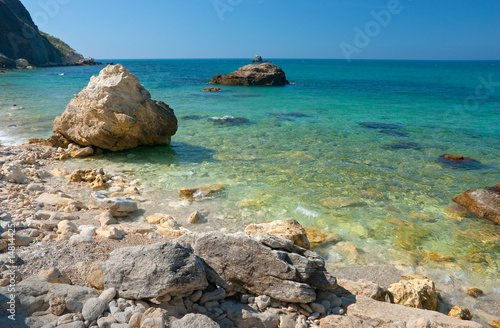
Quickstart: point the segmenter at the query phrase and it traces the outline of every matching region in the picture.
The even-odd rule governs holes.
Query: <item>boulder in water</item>
[[[134,148],[143,145],[168,145],[177,130],[177,120],[172,109],[163,102],[151,99],[150,93],[140,84],[138,78],[121,65],[117,64],[103,69],[98,76],[92,77],[88,85],[75,98],[71,100],[63,114],[55,119],[53,131],[62,135],[71,141],[83,146],[91,146],[114,151]]]
[[[254,86],[280,86],[288,84],[284,71],[279,67],[273,64],[263,63],[264,64],[252,65],[252,64],[241,67],[236,71],[229,74],[215,75],[210,82],[212,84],[235,85]]]
[[[500,183],[495,186],[488,188],[473,190],[468,190],[462,194],[453,199],[453,201],[464,206],[467,210],[476,215],[494,222],[500,225]]]

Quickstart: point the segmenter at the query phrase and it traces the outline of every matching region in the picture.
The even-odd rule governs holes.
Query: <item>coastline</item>
[[[154,196],[156,191],[142,187],[140,181],[129,181],[126,172],[113,172],[114,176],[105,190],[113,196],[129,196],[139,203],[139,211],[119,220],[118,228],[126,232],[123,239],[108,239],[95,236],[90,244],[70,240],[70,236],[78,236],[78,230],[63,235],[58,228],[43,230],[39,224],[44,220],[33,219],[40,216],[40,211],[55,210],[51,205],[40,206],[36,199],[46,192],[61,196],[82,205],[80,210],[68,208],[66,203],[52,214],[73,216],[73,222],[83,230],[90,225],[99,226],[96,220],[103,211],[96,209],[86,209],[92,191],[88,182],[67,182],[71,172],[70,168],[83,170],[88,169],[87,160],[76,160],[58,161],[62,151],[51,147],[24,145],[0,148],[4,167],[13,164],[25,169],[29,176],[17,175],[18,182],[10,183],[2,180],[5,190],[2,199],[2,209],[8,208],[12,219],[16,224],[16,233],[32,236],[31,242],[24,241],[25,246],[16,246],[16,251],[20,259],[16,263],[19,274],[17,283],[50,268],[55,267],[67,273],[73,285],[89,286],[89,281],[85,274],[86,263],[106,260],[112,250],[128,246],[147,245],[175,239],[174,235],[162,236],[155,232],[159,224],[149,224],[145,218],[159,211],[165,215],[172,215],[183,227],[195,232],[219,231],[225,233],[241,231],[241,223],[236,224],[214,218],[204,208],[206,204],[202,201],[185,201],[175,195],[161,203]],[[375,281],[382,289],[400,280],[399,274],[405,273],[392,265],[372,266],[361,266],[355,264],[332,270],[332,274],[339,279]],[[490,314],[500,316],[500,313],[491,313],[495,305],[482,298],[475,300],[474,311],[483,315],[479,316],[481,323],[492,322],[494,316],[485,317],[484,309],[488,309]],[[188,223],[186,213],[199,210],[209,217],[200,223],[192,224]],[[452,304],[446,303],[447,295],[443,293],[441,301],[441,311],[449,310]],[[10,216],[3,210],[1,222],[6,223]],[[122,192],[128,189],[135,193],[126,195]],[[453,286],[464,289],[470,286]],[[170,205],[165,208],[165,201]]]

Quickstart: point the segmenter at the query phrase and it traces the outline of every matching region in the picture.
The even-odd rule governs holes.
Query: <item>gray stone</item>
[[[76,322],[67,323],[62,325],[59,325],[56,327],[61,328],[86,328],[84,323],[81,321],[74,321]]]
[[[136,202],[130,198],[118,197],[107,197],[105,192],[92,192],[89,206],[92,208],[98,208],[109,212],[112,216],[116,217],[120,217],[125,216],[138,210],[138,207]]]
[[[320,328],[335,328],[339,327],[348,328],[373,328],[374,326],[358,318],[348,316],[330,315],[325,317],[320,320]]]
[[[234,323],[237,328],[258,327],[278,327],[280,320],[279,316],[275,314],[266,312],[261,312],[247,305],[230,301],[226,301],[221,304],[221,309],[226,313],[228,318]]]
[[[106,317],[99,318],[97,321],[97,324],[99,328],[110,328],[112,324],[117,322],[114,317],[110,316]]]
[[[111,324],[110,328],[134,328],[133,326],[127,323],[115,323]]]
[[[325,314],[326,313],[326,309],[325,308],[322,304],[314,303],[310,303],[309,305],[311,309],[313,312],[317,312],[321,314]]]
[[[281,301],[309,303],[317,299],[313,288],[321,288],[332,289],[336,287],[336,280],[324,269],[324,261],[315,253],[299,247],[293,249],[299,253],[273,250],[243,233],[225,235],[217,231],[199,235],[183,235],[178,241],[190,241],[196,254],[202,258],[225,281],[241,291],[248,291],[260,295],[267,295]]]
[[[368,297],[377,300],[381,301],[385,301],[388,290],[373,282],[367,280],[361,279],[356,282],[342,279],[339,279],[337,283],[338,287],[334,292],[336,295],[343,296],[351,294],[354,295],[360,295]],[[331,302],[333,307],[337,306],[336,302]]]
[[[194,255],[191,247],[174,242],[165,242],[156,244],[122,248],[112,251],[108,260],[101,265],[103,273],[104,286],[108,288],[115,287],[120,296],[132,299],[153,298],[168,295],[187,295],[196,290],[202,290],[208,286],[203,263],[198,257]]]
[[[271,299],[269,296],[263,295],[255,298],[255,302],[260,310],[263,311],[271,304]]]
[[[370,298],[363,296],[356,296],[356,302],[347,307],[347,311],[349,315],[361,319],[370,323],[376,323],[377,326],[399,322],[409,323],[416,318],[421,318],[429,321],[444,328],[482,328],[481,324],[475,322],[462,320],[442,314],[438,312],[414,308],[407,307],[400,305],[376,301]]]
[[[106,303],[102,299],[95,297],[97,298],[92,298],[86,301],[84,305],[82,310],[82,314],[84,319],[90,321],[97,320],[98,316],[102,314],[106,308]]]
[[[219,288],[211,292],[204,293],[199,300],[199,303],[203,305],[208,302],[215,301],[223,300],[226,296],[226,293],[224,289],[223,288]]]
[[[202,296],[203,294],[204,293],[200,290],[196,291],[188,298],[193,302],[198,302]]]
[[[24,315],[29,316],[36,312],[47,311],[50,305],[49,302],[52,297],[58,297],[61,299],[72,299],[76,302],[80,302],[82,303],[91,298],[97,296],[97,294],[93,289],[89,288],[64,284],[56,284],[48,283],[46,278],[35,276],[31,276],[16,285],[16,303],[19,307],[15,309]],[[0,287],[0,297],[6,297],[12,293],[8,291],[8,287]],[[0,313],[6,313],[6,302],[0,302]]]
[[[186,314],[183,318],[172,323],[171,328],[187,328],[185,327],[194,328],[220,328],[220,325],[208,317],[202,314]]]
[[[114,316],[115,320],[119,323],[128,323],[129,320],[132,314],[132,312],[130,311],[126,311],[124,312],[119,312],[114,314]]]

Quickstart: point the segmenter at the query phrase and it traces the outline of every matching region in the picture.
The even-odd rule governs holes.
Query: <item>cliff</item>
[[[83,59],[83,56],[77,53],[61,40],[40,32],[23,4],[18,0],[0,0],[0,66],[4,66],[8,68],[12,66],[12,62],[8,60],[26,59],[30,65],[45,66],[72,65]]]

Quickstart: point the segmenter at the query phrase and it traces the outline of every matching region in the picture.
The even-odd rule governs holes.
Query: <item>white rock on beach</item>
[[[99,208],[104,210],[110,213],[114,217],[121,217],[134,212],[137,211],[138,207],[136,202],[129,198],[117,197],[107,197],[106,193],[100,192],[92,192],[89,207],[92,208]]]
[[[108,65],[98,76],[93,76],[87,86],[71,100],[63,114],[55,119],[53,131],[61,134],[70,140],[82,146],[93,146],[114,151],[134,148],[141,145],[169,144],[172,136],[177,132],[177,120],[172,109],[163,102],[151,99],[149,92],[140,84],[138,78],[121,65]]]

